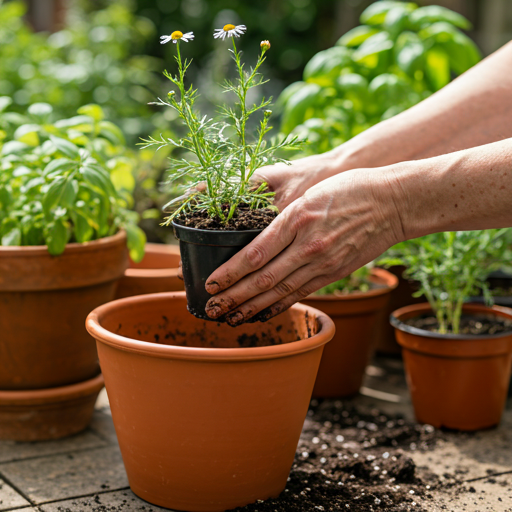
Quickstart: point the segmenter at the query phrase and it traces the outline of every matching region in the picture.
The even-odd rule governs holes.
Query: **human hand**
[[[213,273],[207,281],[206,290],[214,296],[208,302],[206,312],[210,318],[216,319],[226,314],[226,321],[233,326],[239,325],[264,310],[260,318],[266,320],[282,312],[296,302],[324,286],[342,278],[378,256],[391,246],[403,239],[403,231],[394,196],[393,173],[380,172],[375,173],[367,169],[357,169],[332,177],[314,186],[293,202],[251,243]],[[284,186],[282,202],[293,193]]]

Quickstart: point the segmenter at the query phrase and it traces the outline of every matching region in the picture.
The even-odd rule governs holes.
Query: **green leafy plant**
[[[52,115],[52,107],[47,103],[32,104],[24,115],[4,111],[12,101],[7,97],[0,97],[0,246],[46,245],[52,255],[62,254],[68,242],[86,242],[114,234],[121,229],[126,230],[130,255],[137,262],[144,254],[145,235],[137,225],[138,215],[128,210],[132,203],[131,194],[134,185],[131,170],[131,159],[127,157],[122,133],[116,125],[103,119],[103,111],[98,105],[90,104],[80,108],[77,116],[51,123],[46,120]]]
[[[177,76],[166,72],[165,75],[177,89],[168,93],[168,102],[160,99],[155,104],[172,108],[182,121],[187,131],[186,135],[178,140],[162,137],[158,140],[152,137],[144,141],[144,147],[156,146],[160,148],[170,146],[186,154],[188,158],[172,158],[168,176],[168,184],[180,182],[184,194],[170,201],[165,207],[172,213],[166,220],[168,224],[179,215],[191,211],[206,211],[209,217],[218,219],[225,224],[235,216],[240,205],[247,205],[251,210],[270,206],[274,194],[268,191],[266,183],[255,185],[250,181],[254,173],[261,166],[286,161],[277,155],[278,151],[299,146],[297,137],[275,139],[269,142],[265,138],[272,128],[269,124],[271,99],[262,99],[259,103],[249,105],[248,92],[266,82],[259,71],[265,60],[265,54],[271,46],[268,41],[261,42],[261,51],[254,67],[247,71],[235,42],[236,30],[243,26],[226,25],[219,33],[232,31],[233,48],[230,52],[236,65],[237,77],[235,81],[226,80],[223,90],[234,95],[236,104],[221,106],[219,120],[202,116],[194,107],[197,97],[197,90],[185,84],[185,75],[191,61],[181,57],[180,44],[187,36],[178,31],[169,36],[176,44]],[[248,128],[249,120],[258,113],[262,114],[255,136],[251,139]]]
[[[304,70],[303,81],[294,83],[284,90],[277,103],[282,112],[281,131],[286,134],[296,133],[309,141],[306,151],[313,154],[328,151],[370,127],[407,109],[443,87],[455,76],[464,72],[480,60],[481,56],[474,42],[461,31],[471,29],[471,23],[459,14],[440,6],[418,7],[415,3],[383,0],[370,5],[361,15],[361,25],[347,32],[334,47],[320,52],[309,61]]]
[[[459,333],[460,321],[464,302],[482,290],[488,304],[492,304],[492,299],[486,279],[491,272],[500,268],[507,262],[509,250],[512,242],[512,229],[491,229],[493,230],[438,233],[400,243],[392,248],[386,257],[378,263],[388,265],[404,265],[406,269],[406,276],[419,282],[421,288],[414,296],[425,296],[437,318],[439,326],[438,333]]]
[[[316,295],[346,295],[355,292],[365,292],[370,290],[371,286],[370,278],[372,265],[365,265],[346,277],[322,288],[316,292]]]

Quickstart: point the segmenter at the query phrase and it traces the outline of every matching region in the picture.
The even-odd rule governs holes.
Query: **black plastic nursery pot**
[[[225,322],[224,316],[213,320],[205,313],[206,305],[211,296],[205,289],[206,281],[213,272],[258,236],[262,230],[231,231],[211,230],[206,230],[188,227],[173,222],[174,233],[180,244],[180,249],[182,264],[182,269],[189,312],[198,318],[218,322]]]

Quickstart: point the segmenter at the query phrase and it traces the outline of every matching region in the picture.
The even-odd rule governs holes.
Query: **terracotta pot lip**
[[[165,345],[131,339],[111,332],[100,325],[102,318],[117,309],[130,304],[160,302],[172,299],[186,300],[186,293],[182,292],[169,292],[143,295],[119,299],[101,306],[91,312],[86,321],[87,330],[99,342],[124,351],[138,353],[145,356],[167,359],[177,359],[198,361],[215,362],[222,361],[226,362],[253,361],[282,358],[300,354],[322,346],[333,338],[335,330],[334,322],[327,315],[312,307],[301,304],[295,304],[292,308],[303,310],[316,317],[320,326],[319,332],[312,337],[285,344],[261,347],[241,348],[206,348]]]
[[[111,245],[126,239],[126,232],[121,229],[116,234],[87,242],[81,243],[71,243],[67,244],[64,252],[58,256],[53,256],[49,253],[46,245],[30,246],[0,246],[0,257],[7,257],[42,256],[47,255],[48,257],[55,258],[73,253],[87,250],[94,251],[103,249],[105,245]]]
[[[63,402],[94,394],[102,389],[104,385],[104,379],[101,373],[94,378],[74,384],[51,388],[32,390],[18,390],[0,391],[0,406],[12,405],[17,406],[42,405]]]
[[[369,290],[365,292],[354,292],[344,295],[310,295],[304,300],[317,302],[322,301],[334,302],[364,300],[373,297],[384,295],[389,293],[397,287],[399,282],[398,277],[384,269],[378,268],[373,268],[371,272],[371,277],[381,279],[385,281],[385,286]]]
[[[264,229],[242,230],[213,230],[201,229],[193,227],[185,226],[172,221],[173,227],[177,227],[182,230],[192,233],[205,234],[215,234],[219,235],[226,234],[239,234],[243,233],[250,234],[254,234],[261,233]]]
[[[442,340],[458,340],[462,341],[494,339],[508,337],[512,336],[512,330],[504,333],[475,335],[465,334],[442,334],[421,329],[406,324],[402,319],[406,317],[405,319],[413,318],[423,313],[433,311],[429,303],[419,303],[421,304],[410,305],[394,311],[390,316],[389,321],[394,328],[406,333],[426,338],[430,338]],[[465,304],[462,311],[470,311],[487,314],[492,314],[512,320],[512,309],[499,306],[488,307],[483,305],[475,304]]]
[[[125,271],[124,276],[130,278],[152,278],[156,279],[160,278],[164,279],[177,277],[179,267],[170,267],[153,269],[143,268],[132,268],[130,267]],[[145,254],[155,254],[174,255],[179,256],[180,253],[178,245],[151,243],[146,243],[145,248]]]

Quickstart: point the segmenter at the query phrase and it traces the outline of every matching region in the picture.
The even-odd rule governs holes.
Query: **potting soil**
[[[506,319],[484,315],[462,315],[460,322],[460,334],[477,335],[493,335],[508,332],[512,332],[512,322]],[[439,328],[439,324],[436,317],[431,315],[424,315],[404,321],[407,325],[432,332],[438,332]]]

